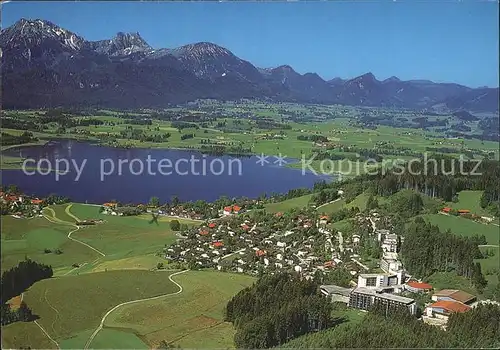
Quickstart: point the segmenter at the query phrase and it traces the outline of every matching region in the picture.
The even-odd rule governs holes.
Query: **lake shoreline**
[[[37,160],[45,160],[63,176],[50,175],[47,171],[28,175],[17,169],[2,169],[4,183],[17,185],[28,193],[42,196],[57,192],[78,202],[100,203],[114,199],[124,202],[146,202],[153,196],[162,197],[166,200],[177,195],[182,201],[199,200],[212,201],[222,196],[256,198],[264,194],[269,195],[287,192],[296,188],[312,188],[316,182],[335,180],[332,176],[324,176],[276,162],[271,157],[264,165],[257,156],[234,157],[229,155],[219,156],[211,156],[194,149],[157,149],[145,148],[123,149],[106,146],[100,143],[79,140],[59,139],[47,146],[22,147],[21,157]],[[66,175],[59,172],[68,169]],[[49,167],[44,162],[40,166]]]

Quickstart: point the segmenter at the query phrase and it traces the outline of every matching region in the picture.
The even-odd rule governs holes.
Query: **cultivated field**
[[[68,233],[75,228],[66,224],[51,222],[42,217],[38,217],[30,219],[17,219],[10,216],[2,216],[1,244],[1,266],[3,271],[17,265],[20,261],[24,260],[26,256],[38,262],[50,265],[56,270],[71,267],[72,264],[95,260],[100,255],[88,248],[67,238]],[[51,253],[45,253],[44,249],[49,249]],[[58,248],[62,253],[58,254],[55,252]]]
[[[447,202],[446,205],[454,209],[458,210],[463,209],[467,209],[471,211],[471,213],[482,216],[486,216],[491,217],[491,213],[484,209],[480,205],[480,201],[483,191],[471,191],[465,190],[458,193],[458,202]]]
[[[306,195],[294,198],[279,202],[266,204],[265,207],[266,211],[273,213],[281,212],[285,212],[290,210],[294,208],[302,208],[307,206],[312,196],[311,194]]]
[[[83,348],[108,311],[119,304],[134,300],[165,295],[153,301],[141,301],[136,304],[122,306],[111,313],[91,343],[91,348],[129,348],[148,349],[164,340],[188,347],[210,347],[225,348],[232,347],[234,331],[231,324],[223,322],[223,310],[229,298],[254,281],[252,277],[207,271],[191,271],[172,277],[183,288],[182,293],[175,295],[166,295],[181,292],[179,286],[170,281],[169,276],[176,271],[169,271],[165,259],[154,254],[177,238],[170,229],[169,222],[173,218],[162,218],[156,226],[148,217],[118,217],[99,214],[99,207],[80,204],[71,204],[50,207],[43,211],[46,216],[29,219],[16,219],[10,216],[2,216],[2,270],[15,265],[26,256],[54,267],[56,277],[37,282],[23,294],[23,299],[39,318],[36,323],[19,322],[3,327],[2,343],[11,348],[27,347],[36,348]],[[76,230],[73,222],[84,219],[104,219],[104,223]],[[61,249],[62,254],[44,253],[46,247]],[[158,263],[165,263],[166,270],[153,271]],[[198,225],[198,221],[180,219],[183,224]],[[79,263],[78,269],[70,265]],[[72,237],[75,241],[68,238],[69,231]],[[20,301],[19,297],[12,302]]]
[[[75,337],[81,332],[96,329],[102,317],[109,309],[122,302],[176,292],[178,288],[166,278],[170,272],[131,271],[114,271],[53,278],[38,282],[24,293],[24,299],[36,315],[40,317],[38,323],[57,341]],[[17,346],[26,345],[36,348],[38,344],[17,344]],[[84,344],[79,344],[78,348],[82,348]]]
[[[154,346],[163,340],[185,348],[232,348],[234,331],[230,323],[223,322],[223,310],[228,300],[241,289],[252,284],[254,280],[252,277],[212,271],[189,271],[174,278],[184,288],[183,293],[166,298],[123,307],[113,314],[106,320],[105,327],[120,329],[132,330],[149,344]]]
[[[500,229],[498,226],[491,224],[483,224],[464,218],[458,216],[437,214],[421,215],[425,220],[430,222],[430,223],[439,227],[441,231],[451,230],[452,233],[464,236],[485,235],[488,244],[498,244],[500,236]]]

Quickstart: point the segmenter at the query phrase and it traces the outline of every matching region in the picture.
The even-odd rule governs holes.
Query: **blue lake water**
[[[183,201],[200,199],[210,201],[214,200],[224,195],[230,198],[243,196],[255,198],[262,194],[284,193],[293,188],[311,188],[315,182],[324,180],[329,181],[331,177],[319,176],[312,173],[275,164],[277,158],[269,156],[262,165],[257,156],[238,158],[227,156],[211,156],[192,151],[145,149],[124,149],[107,147],[69,140],[61,140],[42,146],[26,147],[8,150],[5,154],[16,155],[40,161],[42,175],[39,171],[32,175],[25,174],[22,170],[2,170],[2,185],[17,184],[25,193],[40,196],[45,196],[52,193],[69,197],[74,201],[93,203],[100,203],[112,200],[117,200],[124,203],[145,203],[153,196],[159,197],[161,201],[169,201],[172,196],[177,196]],[[54,169],[58,163],[60,171],[44,171],[50,167]],[[36,165],[34,160],[29,166]]]

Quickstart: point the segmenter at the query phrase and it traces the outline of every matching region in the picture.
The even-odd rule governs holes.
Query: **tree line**
[[[485,287],[487,282],[482,273],[481,268],[479,263],[474,263],[474,259],[483,257],[477,245],[484,242],[485,238],[477,236],[473,237],[464,237],[453,234],[449,231],[441,232],[438,227],[426,222],[422,218],[418,217],[410,225],[406,232],[404,241],[401,246],[401,253],[402,261],[406,269],[413,275],[420,277],[426,277],[437,271],[450,271],[454,270],[458,275],[469,278],[476,288],[481,292]]]
[[[331,314],[332,306],[329,300],[318,293],[318,284],[313,281],[302,279],[297,275],[286,273],[274,275],[264,275],[252,286],[246,288],[233,297],[227,304],[225,314],[225,320],[233,323],[236,329],[235,344],[238,348],[268,348],[282,344],[291,339],[310,332],[326,329],[331,325]]]
[[[22,261],[16,266],[8,270],[3,272],[0,283],[1,283],[1,293],[0,300],[2,304],[13,297],[19,295],[36,282],[40,280],[52,277],[53,271],[51,267],[31,260],[27,258],[23,261]]]
[[[19,321],[32,321],[35,317],[32,312],[28,307],[25,302],[22,302],[17,310],[12,310],[7,302],[11,298],[21,295],[24,291],[36,282],[43,279],[52,277],[53,272],[51,267],[40,263],[37,263],[27,258],[23,261],[22,261],[16,266],[8,270],[3,272],[0,282],[1,296],[0,294],[1,310],[1,324],[4,325]]]
[[[449,318],[446,331],[438,327],[427,324],[410,315],[406,309],[395,309],[388,313],[382,308],[376,306],[368,312],[361,322],[344,324],[327,330],[297,338],[283,345],[284,348],[380,348],[498,348],[500,344],[500,305],[480,305],[467,312],[463,313],[453,313]]]

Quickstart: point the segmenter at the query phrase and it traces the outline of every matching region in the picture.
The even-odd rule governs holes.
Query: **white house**
[[[399,292],[403,290],[404,278],[404,272],[400,270],[400,272],[393,274],[386,273],[382,274],[360,274],[358,277],[358,287],[363,287],[377,289],[382,289],[385,291]]]

